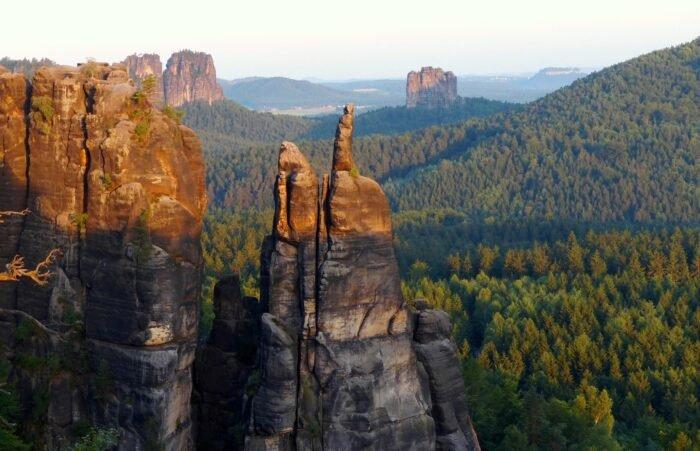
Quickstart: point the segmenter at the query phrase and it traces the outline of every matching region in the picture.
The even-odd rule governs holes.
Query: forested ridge
[[[395,208],[400,211],[441,207],[457,209],[480,219],[529,218],[571,218],[600,221],[695,221],[700,220],[700,81],[700,39],[681,46],[651,53],[593,74],[530,105],[521,111],[485,119],[493,136],[458,144],[459,150],[436,162],[406,175],[385,180],[384,186]]]
[[[395,242],[406,300],[425,298],[429,304],[451,313],[475,425],[483,449],[607,449],[692,450],[700,446],[700,360],[700,187],[700,39],[678,47],[655,52],[596,73],[535,103],[484,118],[474,117],[460,123],[434,126],[401,134],[377,134],[355,138],[355,158],[360,171],[381,181],[393,204]],[[272,225],[272,191],[278,142],[261,134],[244,140],[213,129],[199,132],[208,150],[208,182],[212,204],[203,233],[205,265],[203,335],[211,323],[211,291],[215,280],[232,271],[240,274],[245,294],[259,296],[260,244]],[[329,166],[331,140],[304,140],[311,127],[291,133],[317,170]]]
[[[254,112],[226,99],[211,106],[205,103],[193,103],[184,106],[186,124],[195,129],[203,142],[208,169],[207,174],[210,203],[218,207],[233,208],[266,207],[272,205],[271,185],[276,173],[276,157],[281,140],[295,140],[318,170],[326,167],[330,158],[329,143],[333,136],[338,117],[303,118]],[[486,135],[490,132],[479,126],[455,125],[442,126],[432,125],[457,123],[467,118],[480,117],[499,111],[518,108],[509,104],[481,99],[461,99],[457,105],[447,109],[437,110],[419,108],[389,107],[358,115],[355,121],[355,156],[362,171],[378,179],[390,174],[402,174],[415,167],[426,164],[438,156],[451,150],[450,144]],[[397,132],[406,130],[421,129],[409,134]]]
[[[403,121],[403,113],[391,109],[357,116],[356,160],[360,171],[381,181],[396,211],[453,208],[481,221],[514,218],[569,219],[606,222],[623,221],[645,222],[670,221],[697,222],[700,218],[700,193],[697,188],[700,172],[700,39],[679,47],[658,51],[597,72],[532,104],[484,118],[475,117],[459,123],[434,126],[402,134],[362,136],[362,119],[394,115],[397,119],[373,125],[390,129]],[[208,159],[210,197],[214,205],[230,208],[270,205],[275,156],[280,139],[295,140],[316,166],[329,158],[328,138],[322,141],[305,139],[332,133],[326,119],[303,119],[250,112],[234,104],[222,103],[211,108],[245,110],[248,119],[212,113],[203,107],[189,106],[187,121],[202,136]],[[235,180],[235,193],[228,192],[231,179]]]

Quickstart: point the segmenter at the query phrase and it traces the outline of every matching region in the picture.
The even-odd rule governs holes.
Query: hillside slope
[[[298,80],[282,77],[252,77],[247,79],[227,81],[221,81],[225,96],[249,108],[260,110],[285,109],[316,107],[327,105],[338,105],[350,102],[377,107],[399,104],[403,103],[403,98],[391,95],[382,91],[358,91],[337,89],[303,80]]]
[[[654,222],[700,220],[700,81],[700,38],[684,45],[651,53],[591,75],[528,106],[524,110],[483,120],[467,127],[471,129],[491,130],[488,134],[463,142],[452,143],[453,152],[443,158],[415,171],[385,181],[384,187],[397,210],[452,208],[468,213],[471,217],[494,220],[515,217]]]

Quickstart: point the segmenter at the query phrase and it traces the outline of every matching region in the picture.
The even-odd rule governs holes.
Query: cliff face
[[[60,445],[73,424],[83,422],[120,428],[122,450],[155,444],[172,450],[192,447],[190,411],[191,369],[196,343],[201,260],[199,239],[205,206],[204,169],[200,143],[192,131],[177,124],[145,102],[133,100],[136,89],[124,66],[89,63],[78,68],[56,67],[38,69],[30,83],[22,75],[0,74],[0,188],[0,210],[31,210],[31,214],[4,225],[0,245],[0,264],[16,253],[24,255],[29,265],[41,260],[52,249],[61,249],[62,257],[52,269],[55,275],[45,287],[25,281],[2,288],[0,328],[10,330],[20,327],[27,313],[48,327],[49,336],[79,327],[70,340],[63,334],[41,349],[67,360],[66,346],[84,356],[57,371],[44,372],[50,388],[49,409],[39,415],[49,431],[43,442],[52,446]],[[24,381],[19,351],[10,334],[2,336],[6,357],[15,365],[15,379]],[[27,397],[43,387],[32,386]]]
[[[149,76],[154,76],[156,80],[156,86],[154,92],[148,97],[152,104],[156,105],[160,105],[164,104],[163,73],[163,69],[159,54],[155,54],[135,54],[127,57],[123,62],[126,67],[130,77],[135,81],[139,88],[143,79]]]
[[[212,56],[205,53],[185,50],[173,54],[168,60],[163,78],[166,104],[173,106],[179,106],[185,103],[200,100],[210,103],[223,99],[223,92],[216,79],[216,72]]]
[[[256,450],[326,449],[331,450],[354,449],[479,449],[464,402],[464,387],[458,368],[456,349],[443,328],[433,333],[429,321],[418,318],[418,342],[414,342],[413,314],[404,302],[393,246],[389,204],[377,182],[357,174],[352,155],[353,106],[348,105],[336,131],[332,173],[319,180],[302,152],[293,144],[285,141],[280,148],[275,200],[277,204],[272,236],[266,241],[262,264],[262,303],[269,311],[261,316],[259,359],[260,383],[252,402],[245,449]],[[433,348],[441,351],[437,359],[430,354]]]
[[[445,72],[441,68],[423,67],[420,72],[412,71],[408,74],[406,88],[406,106],[409,108],[420,107],[437,108],[449,106],[457,100],[457,78],[451,71]]]

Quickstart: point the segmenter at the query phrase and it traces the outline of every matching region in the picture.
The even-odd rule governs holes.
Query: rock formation
[[[45,287],[28,282],[7,284],[0,292],[0,330],[34,327],[51,336],[59,332],[61,337],[47,341],[40,349],[61,361],[61,367],[43,371],[48,381],[48,410],[36,414],[46,428],[37,440],[50,449],[61,447],[71,427],[80,422],[119,428],[121,449],[142,449],[150,445],[174,450],[192,448],[190,409],[191,369],[196,347],[201,264],[200,233],[205,204],[204,168],[200,142],[190,129],[177,124],[134,94],[137,90],[124,65],[89,63],[76,68],[58,66],[38,69],[30,83],[21,75],[1,73],[0,81],[0,210],[31,210],[31,214],[4,225],[0,243],[0,265],[17,252],[31,264],[43,258],[53,248],[61,249],[63,257],[52,269],[55,275]],[[3,354],[14,366],[14,379],[23,390],[23,403],[44,390],[37,380],[22,378],[23,358],[12,334],[2,336]],[[70,341],[64,332],[73,330]]]
[[[255,298],[241,296],[238,277],[232,276],[221,280],[216,285],[214,291],[214,308],[215,318],[211,334],[206,345],[199,349],[195,362],[195,391],[193,399],[197,428],[197,448],[203,450],[218,450],[235,449],[242,446],[249,412],[249,392],[256,380],[258,342],[260,337],[260,318],[267,308]]]
[[[449,106],[457,100],[457,78],[451,71],[445,72],[440,68],[427,67],[423,67],[420,72],[412,71],[408,74],[406,88],[406,106],[409,108],[419,107],[438,108]]]
[[[149,99],[153,105],[164,105],[163,69],[159,54],[134,54],[127,57],[123,62],[126,67],[130,77],[135,81],[138,87],[141,87],[141,83],[144,78],[151,76],[155,77],[156,83],[154,91],[150,94]]]
[[[428,375],[432,402],[432,415],[436,423],[437,449],[446,450],[479,449],[478,439],[474,430],[468,410],[465,390],[457,356],[457,349],[450,337],[452,326],[449,316],[445,311],[427,309],[427,303],[417,299],[415,303],[418,310],[414,318],[415,323],[414,334],[415,346],[418,358]]]
[[[223,92],[217,81],[215,68],[212,56],[206,53],[184,50],[170,55],[163,78],[165,98],[167,104],[176,107],[188,102],[199,101],[204,101],[210,104],[215,101],[223,99]]]
[[[275,195],[276,210],[272,235],[264,244],[261,286],[262,302],[269,309],[261,318],[259,358],[260,382],[251,405],[245,450],[331,450],[384,449],[388,450],[479,449],[467,412],[455,345],[448,339],[443,315],[429,311],[418,313],[415,344],[412,313],[403,298],[393,245],[389,203],[377,182],[358,174],[352,158],[352,105],[347,106],[339,124],[335,141],[332,173],[319,183],[313,168],[295,144],[284,142],[280,149]]]

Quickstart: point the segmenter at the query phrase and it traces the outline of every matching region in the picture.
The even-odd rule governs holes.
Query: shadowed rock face
[[[445,72],[441,68],[423,67],[420,72],[413,71],[408,74],[406,88],[406,106],[409,108],[419,107],[436,108],[446,107],[457,101],[457,78],[451,71]]]
[[[437,449],[446,451],[467,449],[472,450],[480,449],[468,410],[464,383],[461,375],[456,345],[450,338],[452,325],[448,314],[444,311],[427,309],[421,306],[421,302],[415,302],[420,307],[414,318],[415,322],[414,337],[417,355],[425,370],[429,379],[432,403],[432,415],[436,423]]]
[[[257,368],[256,354],[261,334],[260,319],[267,307],[254,298],[241,296],[238,278],[232,275],[219,281],[214,288],[214,307],[215,319],[209,341],[198,351],[195,363],[195,393],[193,399],[197,429],[197,448],[203,450],[217,450],[236,449],[242,446],[250,404],[248,379],[253,384],[254,374]]]
[[[206,53],[184,50],[170,55],[163,78],[166,104],[176,107],[188,102],[199,101],[204,101],[210,104],[215,101],[223,99],[223,92],[216,79],[216,71],[212,56]]]
[[[413,337],[413,319],[403,299],[393,245],[389,203],[377,182],[358,174],[352,159],[352,106],[348,105],[339,123],[334,149],[332,174],[323,176],[320,186],[307,160],[295,145],[286,142],[281,145],[275,198],[276,210],[272,236],[266,241],[262,262],[261,293],[270,310],[261,318],[262,330],[259,359],[261,370],[260,387],[253,400],[245,448],[251,450],[305,450],[386,449],[391,450],[478,449],[478,442],[465,440],[464,433],[476,437],[472,430],[457,430],[436,415],[431,395],[461,388],[462,394],[453,410],[465,413],[464,393],[454,343],[444,356],[445,365],[451,365],[448,383],[433,377],[417,359]],[[441,445],[445,435],[455,447]],[[429,370],[439,370],[431,361]]]
[[[68,418],[121,428],[121,449],[132,449],[154,443],[173,450],[192,447],[190,413],[191,367],[195,351],[202,258],[199,241],[205,205],[204,168],[200,143],[192,131],[177,124],[146,103],[136,103],[132,98],[136,88],[124,65],[93,64],[76,68],[56,66],[37,70],[30,84],[20,75],[0,74],[0,162],[0,210],[30,209],[32,213],[16,223],[4,225],[0,245],[0,260],[19,252],[31,267],[55,247],[64,253],[48,286],[40,286],[24,281],[1,293],[0,307],[24,311],[51,328],[63,330],[67,311],[83,315],[85,332],[82,339],[93,373],[101,368],[110,376],[109,390],[98,395],[92,382],[70,388],[83,400],[69,408]]]
[[[159,54],[155,54],[135,54],[127,57],[123,62],[126,67],[130,77],[135,81],[139,88],[143,79],[149,76],[154,76],[156,79],[156,88],[149,98],[152,104],[156,105],[160,105],[164,104],[163,75],[163,69]]]

